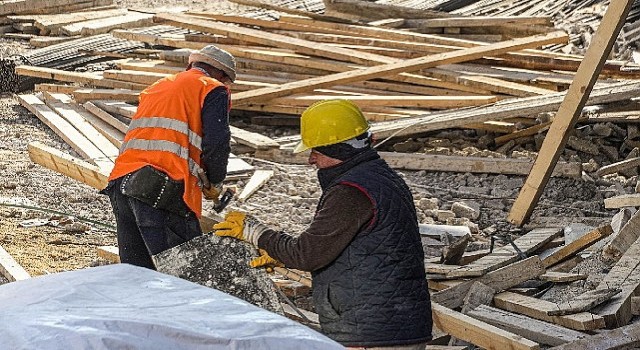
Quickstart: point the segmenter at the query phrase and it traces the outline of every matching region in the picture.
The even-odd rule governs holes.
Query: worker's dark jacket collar
[[[319,169],[317,173],[318,177],[319,183],[323,191],[330,186],[333,181],[334,180],[342,175],[355,166],[363,162],[379,159],[380,157],[376,150],[369,148],[359,153],[347,160],[335,166],[329,168]]]

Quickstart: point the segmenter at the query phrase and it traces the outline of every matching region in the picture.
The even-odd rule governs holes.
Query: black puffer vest
[[[327,336],[346,346],[378,346],[405,345],[430,341],[432,323],[430,301],[424,267],[424,255],[418,230],[416,213],[411,193],[404,182],[378,155],[375,150],[368,150],[335,167],[320,170],[318,174],[323,193],[333,186],[341,184],[357,187],[371,199],[375,211],[374,218],[367,228],[357,234],[354,239],[332,264],[313,272],[313,298],[323,331]],[[323,205],[323,196],[320,201],[319,208]]]

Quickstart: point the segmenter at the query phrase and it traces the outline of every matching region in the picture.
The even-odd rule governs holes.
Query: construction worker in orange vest
[[[154,269],[152,256],[203,234],[198,221],[202,211],[202,192],[206,199],[217,201],[221,193],[230,151],[230,132],[228,116],[230,107],[230,92],[228,87],[236,78],[235,58],[230,54],[212,44],[190,55],[186,71],[159,80],[140,93],[138,109],[132,120],[110,176],[108,185],[101,193],[107,194],[110,198],[117,224],[117,237],[121,262]]]

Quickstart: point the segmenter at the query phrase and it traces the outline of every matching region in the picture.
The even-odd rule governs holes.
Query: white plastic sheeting
[[[155,349],[253,349],[296,349],[319,350],[344,349],[340,345],[314,330],[219,291],[154,271],[126,264],[117,264],[49,275],[6,284],[0,286],[0,349]]]

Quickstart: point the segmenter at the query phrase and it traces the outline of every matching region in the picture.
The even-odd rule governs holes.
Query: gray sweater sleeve
[[[358,233],[366,228],[374,217],[374,207],[367,195],[357,188],[346,185],[338,185],[333,187],[327,192],[323,206],[319,208],[313,221],[308,228],[297,237],[281,232],[270,230],[262,234],[258,242],[258,246],[267,251],[270,256],[283,263],[287,267],[307,271],[314,271],[327,265],[337,258]]]

